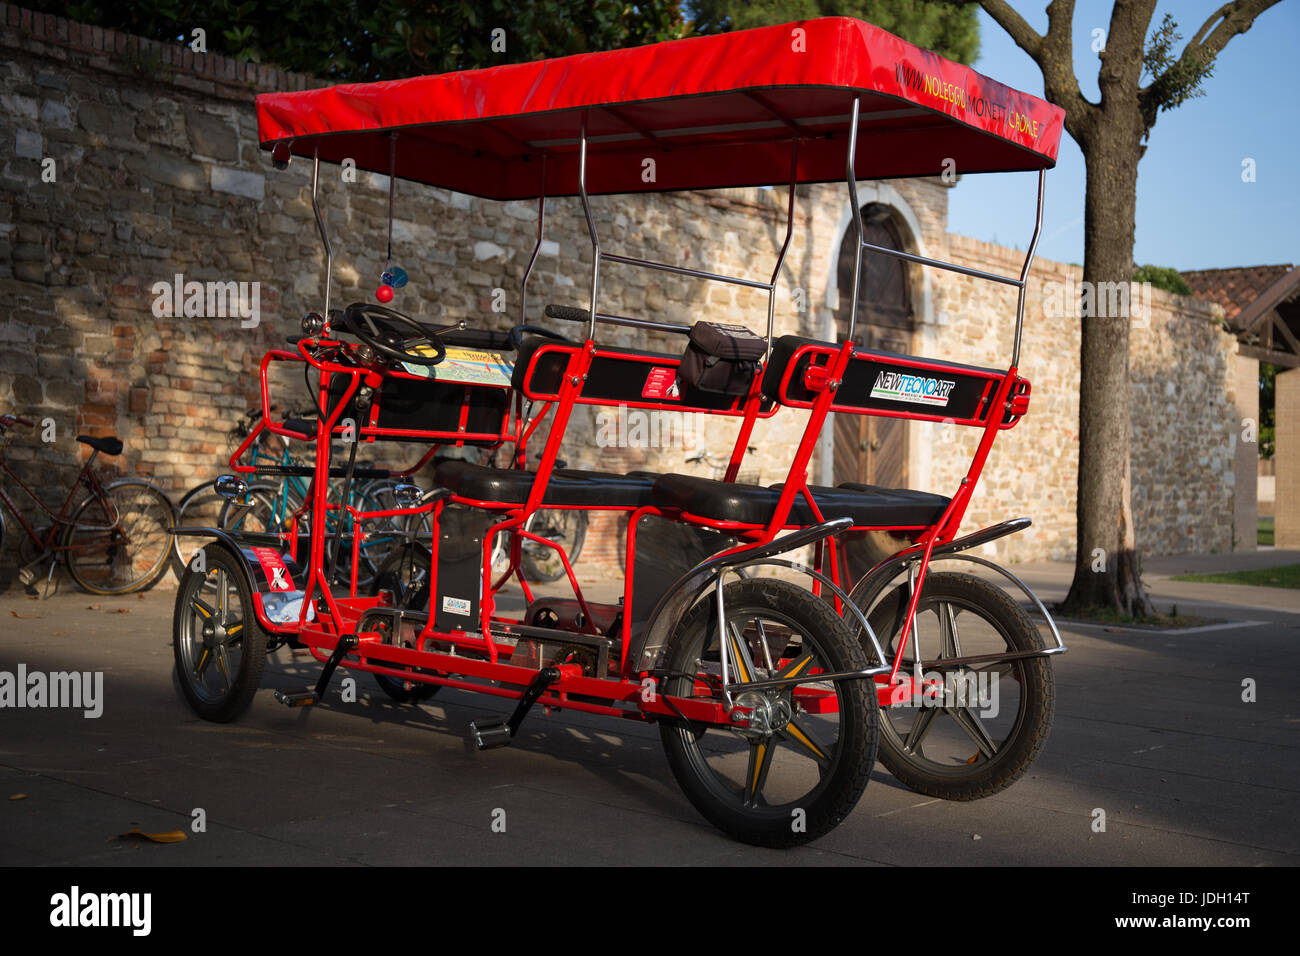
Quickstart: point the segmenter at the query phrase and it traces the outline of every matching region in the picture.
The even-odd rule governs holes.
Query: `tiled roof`
[[[1182,276],[1192,288],[1196,297],[1221,305],[1225,312],[1225,318],[1230,320],[1256,300],[1265,291],[1294,267],[1288,264],[1201,270],[1183,272]]]

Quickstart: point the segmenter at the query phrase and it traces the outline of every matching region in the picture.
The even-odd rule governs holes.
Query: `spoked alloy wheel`
[[[198,562],[192,561],[181,580],[174,613],[173,632],[175,667],[182,692],[194,711],[206,720],[224,723],[235,719],[247,709],[259,685],[266,657],[266,637],[257,622],[245,571],[225,548],[213,544],[202,551],[204,571],[194,570]]]
[[[749,728],[737,729],[669,720],[661,721],[661,734],[671,768],[687,797],[712,824],[742,842],[771,847],[790,847],[816,839],[835,827],[852,811],[868,781],[876,753],[877,715],[869,678],[802,684],[796,689],[737,691],[735,705],[755,710]],[[841,619],[818,597],[789,583],[765,579],[732,583],[723,590],[731,657],[739,672],[730,674],[733,683],[867,668],[867,659]],[[722,699],[716,600],[711,594],[692,608],[670,640],[666,657],[668,673],[661,692],[672,696]]]
[[[882,707],[880,761],[903,783],[917,792],[945,799],[970,800],[998,793],[1021,776],[1041,749],[1050,730],[1054,707],[1054,678],[1048,659],[1040,657],[981,664],[942,666],[943,659],[1044,649],[1043,639],[1029,616],[1002,589],[969,574],[929,573],[924,580],[916,618],[922,663],[922,679],[932,689],[918,699],[902,699]],[[884,594],[869,610],[868,618],[890,661],[898,647],[910,589],[905,582]],[[915,646],[909,637],[899,674],[914,675]]]
[[[74,514],[64,538],[68,572],[77,585],[90,593],[106,595],[123,594],[151,587],[166,571],[172,554],[172,538],[168,531],[176,523],[173,505],[159,489],[141,479],[123,479],[104,487],[104,497],[93,495],[85,500]]]

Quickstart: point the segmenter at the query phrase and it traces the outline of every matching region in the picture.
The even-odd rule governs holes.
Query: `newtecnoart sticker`
[[[942,407],[948,405],[949,395],[957,382],[898,372],[881,371],[878,376],[870,394],[871,398],[931,405]]]

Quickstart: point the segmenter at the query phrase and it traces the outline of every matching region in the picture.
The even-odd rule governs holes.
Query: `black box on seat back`
[[[380,440],[418,441],[431,443],[456,441],[459,434],[500,435],[503,421],[509,410],[510,394],[509,389],[450,381],[423,380],[400,377],[386,377],[373,400],[380,410],[375,425],[381,429],[404,429],[435,433],[425,436],[375,436]],[[331,405],[339,400],[349,384],[345,378],[337,376],[329,383]],[[351,418],[360,425],[369,424],[359,419],[354,396],[339,420]],[[496,439],[481,438],[468,440],[468,444],[494,444]],[[468,406],[463,430],[461,426],[462,409]]]

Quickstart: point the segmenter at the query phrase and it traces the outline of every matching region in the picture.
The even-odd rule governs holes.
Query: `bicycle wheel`
[[[662,719],[661,735],[672,771],[689,800],[715,826],[743,842],[770,847],[790,847],[816,839],[838,825],[852,810],[866,786],[875,756],[878,719],[869,680],[852,679],[773,689],[735,692],[735,705],[753,709],[749,727],[733,728]],[[861,670],[868,666],[865,654],[827,603],[788,582],[764,579],[732,583],[724,589],[726,623],[735,671],[729,676],[737,683],[816,673]],[[662,694],[721,699],[720,647],[715,597],[709,595],[690,611],[668,643]]]
[[[526,522],[524,530],[553,542],[563,548],[571,565],[577,562],[584,543],[588,525],[586,512],[576,509],[536,511]],[[556,581],[565,576],[564,565],[559,553],[556,549],[525,538],[521,545],[521,569],[528,580],[541,583]]]
[[[215,488],[216,480],[212,479],[189,489],[176,506],[176,528],[221,528],[221,515],[227,499],[217,494]],[[187,553],[192,553],[194,539],[173,534],[171,563],[178,581],[183,577],[187,563]]]
[[[408,539],[407,529],[408,517],[399,515],[362,520],[361,525],[364,535],[358,549],[357,589],[360,594],[372,584],[380,570],[394,553],[398,552]],[[360,511],[377,511],[394,510],[401,507],[395,496],[396,482],[380,480],[365,483],[353,492],[353,506]],[[349,547],[341,557],[350,560],[351,552]],[[345,547],[351,542],[345,539]]]
[[[919,793],[950,800],[974,800],[1002,791],[1022,775],[1040,751],[1050,731],[1054,707],[1054,677],[1048,660],[1041,657],[983,664],[944,666],[943,659],[1044,649],[1043,639],[1027,613],[1001,589],[968,573],[927,573],[915,617],[923,677],[929,690],[918,699],[901,699],[882,707],[880,759],[899,781]],[[908,605],[909,585],[903,582],[863,609],[890,661],[896,651]],[[917,647],[909,638],[900,673],[914,674]]]
[[[216,722],[231,722],[247,709],[260,683],[266,655],[266,637],[256,620],[246,571],[224,546],[210,545],[204,548],[204,572],[187,566],[178,591],[173,620],[173,638],[175,669],[184,698],[201,718]]]
[[[394,606],[407,610],[423,611],[428,608],[431,554],[420,545],[409,545],[391,554],[375,576],[371,586],[371,596],[377,596],[382,589],[392,594]],[[415,680],[404,680],[384,674],[374,674],[377,684],[390,698],[399,703],[417,703],[432,697],[441,687]],[[402,636],[386,630],[382,638],[386,643],[412,647],[412,643],[402,640]]]
[[[74,514],[63,539],[68,570],[76,585],[91,593],[109,595],[128,593],[150,587],[166,572],[173,552],[170,530],[175,524],[175,510],[169,499],[156,487],[141,479],[123,479],[106,485],[102,496],[95,494],[83,501]]]
[[[243,503],[225,500],[218,515],[218,526],[223,530],[238,533],[278,533],[287,527],[287,516],[291,515],[296,507],[292,501],[286,504],[281,499],[279,488],[272,485],[250,486]],[[305,533],[305,522],[300,522],[300,533]]]

